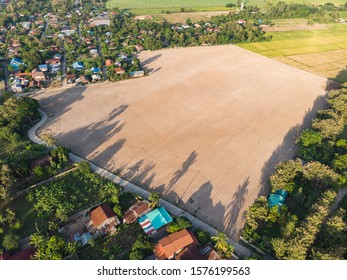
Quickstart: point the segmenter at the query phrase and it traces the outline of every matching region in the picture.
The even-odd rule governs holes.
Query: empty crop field
[[[239,46],[246,49],[301,69],[320,75],[324,77],[338,80],[340,82],[347,82],[347,77],[346,73],[340,73],[347,67],[347,25],[337,24],[327,25],[328,29],[318,30],[305,30],[295,31],[269,32],[268,35],[272,35],[273,39],[269,42],[242,44]]]
[[[89,87],[77,87],[61,91],[57,90],[37,95],[40,104],[50,117],[39,133],[50,130],[62,145],[68,146],[75,153],[149,190],[157,191],[167,200],[178,205],[211,225],[236,238],[244,224],[246,210],[259,195],[267,194],[269,190],[266,185],[269,174],[277,162],[291,158],[295,151],[295,140],[303,126],[309,125],[315,111],[325,106],[324,97],[326,86],[326,79],[291,67],[234,46],[216,46],[173,49],[140,53],[140,59],[150,73],[148,77]]]

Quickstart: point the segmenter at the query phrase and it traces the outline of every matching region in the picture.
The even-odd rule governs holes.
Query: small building
[[[20,93],[23,91],[22,85],[18,83],[18,84],[11,85],[13,86],[11,88],[13,92]]]
[[[93,18],[92,19],[92,24],[96,26],[106,25],[109,26],[110,24],[110,19],[107,17],[95,17]]]
[[[113,65],[114,64],[114,60],[110,59],[106,59],[105,62],[105,66],[108,67]]]
[[[194,234],[186,229],[183,229],[168,236],[162,239],[156,244],[154,249],[154,253],[158,260],[174,259],[176,255],[183,251],[186,247],[191,246],[195,246],[199,244]]]
[[[101,72],[100,68],[98,67],[94,67],[90,69],[92,73],[96,74]]]
[[[60,66],[61,60],[57,58],[51,58],[53,59],[49,59],[45,61],[45,63],[51,65],[55,65],[59,64]]]
[[[123,222],[127,224],[130,224],[136,221],[136,219],[140,217],[144,214],[148,213],[151,209],[149,206],[149,202],[146,200],[141,200],[143,201],[139,201],[132,205],[125,213],[122,218],[123,218]]]
[[[97,74],[94,74],[91,76],[93,81],[94,82],[101,80],[101,76]]]
[[[89,232],[95,236],[103,235],[109,233],[111,234],[116,232],[116,226],[120,224],[120,222],[118,218],[108,204],[102,204],[96,208],[90,213],[89,218],[90,218],[86,225],[87,228]]]
[[[80,71],[84,69],[84,64],[81,62],[74,62],[72,66],[75,70]]]
[[[46,64],[42,64],[38,66],[39,70],[43,72],[47,72],[48,70],[48,65]]]
[[[143,70],[138,70],[140,71],[134,71],[130,72],[130,76],[131,78],[135,78],[144,76],[144,74],[145,74]]]
[[[116,67],[115,70],[116,74],[121,75],[125,73],[125,69],[122,67]]]
[[[135,49],[139,52],[144,50],[144,47],[142,45],[136,44],[135,47]]]
[[[71,83],[75,82],[76,78],[76,74],[66,74],[66,78],[68,83]]]
[[[57,59],[61,60],[62,59],[62,55],[58,53],[56,53],[53,57],[53,59]]]
[[[32,76],[33,80],[34,80],[38,82],[45,81],[46,77],[45,79],[45,75],[42,71],[38,71],[37,69],[34,69],[32,72]]]

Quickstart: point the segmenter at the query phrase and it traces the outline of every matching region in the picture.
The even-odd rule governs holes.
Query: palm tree
[[[211,238],[214,242],[215,243],[215,247],[218,251],[225,252],[227,249],[228,245],[227,240],[228,238],[226,234],[220,232],[217,236],[212,236]]]
[[[160,198],[158,193],[154,192],[151,192],[149,196],[150,204],[149,203],[150,208],[157,208],[155,207],[159,206],[159,202]]]

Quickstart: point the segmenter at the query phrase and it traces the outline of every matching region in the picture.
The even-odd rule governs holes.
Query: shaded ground
[[[325,105],[321,97],[325,94],[326,79],[290,67],[233,46],[212,47],[186,48],[141,53],[140,58],[152,73],[149,77],[93,87],[76,87],[63,92],[55,91],[36,96],[40,104],[50,117],[41,132],[48,129],[55,135],[61,144],[70,147],[73,152],[94,162],[147,189],[158,191],[169,201],[178,205],[209,224],[236,238],[244,223],[246,210],[260,194],[266,193],[266,179],[278,161],[290,158],[294,155],[294,143],[303,122],[308,126],[315,111]]]

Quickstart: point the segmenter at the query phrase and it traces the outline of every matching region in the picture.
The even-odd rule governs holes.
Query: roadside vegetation
[[[340,197],[339,193],[346,186],[347,174],[347,163],[346,159],[347,147],[346,141],[347,89],[331,90],[327,97],[330,108],[319,111],[312,123],[312,128],[304,130],[297,140],[298,150],[296,159],[278,164],[274,173],[270,178],[270,183],[273,193],[279,190],[284,190],[289,192],[284,205],[270,208],[267,197],[261,197],[248,209],[246,226],[242,234],[245,239],[279,259],[346,259],[347,255],[346,239],[347,235],[346,198]]]

